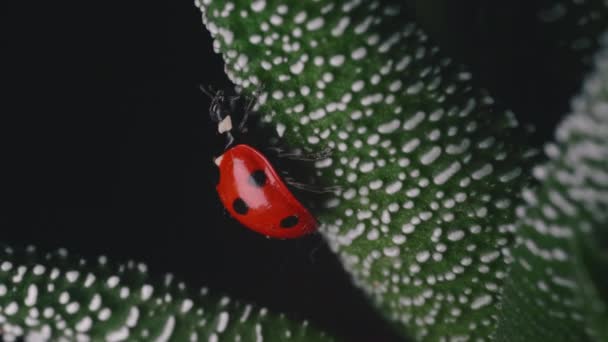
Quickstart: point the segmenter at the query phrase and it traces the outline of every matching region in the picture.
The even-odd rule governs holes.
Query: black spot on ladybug
[[[267,177],[264,171],[262,170],[254,170],[250,175],[250,177],[249,182],[254,185],[258,187],[263,187],[267,181]]]
[[[297,216],[293,215],[289,216],[288,216],[281,220],[280,225],[283,228],[289,228],[293,227],[298,223],[299,219]]]
[[[244,200],[239,197],[240,198],[235,199],[232,205],[235,212],[239,214],[244,215],[248,212],[249,208],[248,206],[244,201]]]

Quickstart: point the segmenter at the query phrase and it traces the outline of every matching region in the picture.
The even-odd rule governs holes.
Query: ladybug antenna
[[[199,87],[200,90],[212,100],[214,99],[215,95],[213,90],[211,86],[205,87],[204,85],[200,84]]]

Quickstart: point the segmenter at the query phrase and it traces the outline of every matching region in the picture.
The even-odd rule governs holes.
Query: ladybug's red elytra
[[[298,238],[315,231],[317,227],[317,221],[313,216],[293,195],[266,157],[259,151],[251,146],[244,144],[239,144],[232,146],[235,140],[232,134],[232,121],[231,114],[239,110],[243,111],[239,131],[243,130],[245,121],[250,112],[253,105],[253,100],[244,108],[239,108],[238,102],[241,98],[236,96],[227,97],[220,91],[212,95],[203,89],[212,99],[210,114],[213,121],[217,123],[219,133],[226,135],[228,141],[223,154],[213,160],[219,169],[219,181],[216,187],[220,200],[231,216],[248,228],[268,237],[283,239]]]
[[[220,173],[219,182],[216,188],[222,203],[231,216],[250,229],[267,236],[277,238],[297,238],[312,232],[316,230],[316,221],[306,208],[294,197],[264,155],[249,145],[240,144],[230,148],[216,160]]]

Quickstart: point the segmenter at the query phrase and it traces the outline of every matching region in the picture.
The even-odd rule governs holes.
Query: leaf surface
[[[585,82],[582,93],[573,100],[572,113],[561,123],[556,132],[557,143],[546,146],[546,151],[551,161],[535,169],[535,176],[543,184],[537,189],[526,190],[525,197],[528,203],[520,211],[516,246],[513,251],[514,262],[510,271],[506,285],[497,336],[499,341],[523,341],[538,340],[569,341],[604,341],[608,339],[608,277],[606,272],[608,265],[608,49],[604,49],[597,57],[595,71]]]
[[[484,338],[495,330],[500,289],[506,275],[505,251],[512,241],[514,213],[533,153],[525,149],[524,133],[510,113],[500,108],[489,95],[473,86],[471,74],[442,55],[410,18],[400,1],[305,2],[283,1],[199,1],[204,23],[215,39],[214,47],[224,56],[228,77],[247,94],[261,88],[260,103],[266,120],[281,139],[295,147],[317,151],[329,146],[333,151],[332,156],[316,163],[316,175],[323,184],[340,186],[341,190],[326,200],[318,218],[324,223],[320,229],[355,281],[396,325],[401,333],[433,340],[449,336],[457,339]]]
[[[26,250],[16,250],[3,246],[0,250],[0,320],[4,338],[24,336],[30,340],[59,340],[154,341],[207,341],[230,340],[255,341],[322,341],[331,339],[305,322],[293,321],[280,314],[275,314],[264,308],[236,301],[227,296],[212,294],[205,288],[195,292],[169,274],[158,280],[150,277],[144,264],[132,262],[120,265],[109,263],[105,256],[92,263],[69,255],[64,249],[53,253],[38,253],[31,247]]]

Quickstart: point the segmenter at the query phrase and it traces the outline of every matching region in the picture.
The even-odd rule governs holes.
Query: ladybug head
[[[217,130],[219,134],[225,134],[227,141],[226,149],[232,145],[234,138],[232,133],[233,127],[233,114],[238,111],[239,103],[239,97],[235,96],[226,96],[222,90],[214,91],[211,88],[207,89],[201,86],[201,90],[212,100],[209,109],[209,113],[211,121],[217,124]]]
[[[222,90],[216,91],[211,90],[211,88],[207,89],[201,86],[201,90],[212,100],[209,109],[209,114],[212,121],[217,124],[217,130],[219,134],[225,134],[227,141],[225,148],[226,150],[234,143],[234,134],[238,135],[246,132],[245,125],[250,114],[254,113],[253,108],[256,101],[256,96],[250,97],[239,95],[226,95]],[[233,122],[239,125],[234,129]]]
[[[230,132],[232,130],[231,115],[235,106],[234,101],[234,97],[229,97],[225,96],[223,91],[219,90],[215,94],[204,91],[211,99],[211,103],[209,109],[209,114],[212,121],[218,125],[218,131],[221,135],[226,132]]]

